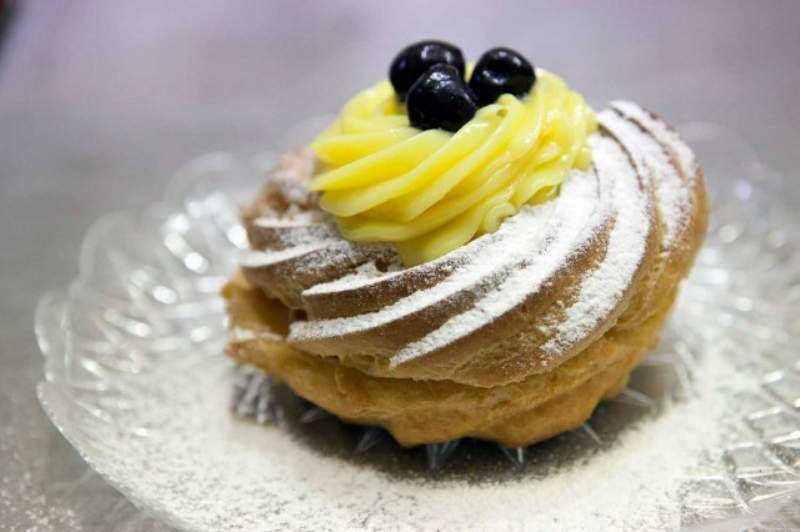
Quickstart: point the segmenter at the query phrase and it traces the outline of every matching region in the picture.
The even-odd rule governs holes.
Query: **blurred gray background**
[[[88,470],[42,414],[33,391],[41,375],[41,363],[31,330],[34,301],[46,289],[65,285],[76,274],[78,245],[91,222],[108,211],[140,208],[159,197],[170,175],[183,163],[201,153],[223,149],[246,154],[273,147],[296,122],[334,111],[355,91],[384,76],[391,58],[404,44],[431,36],[458,43],[472,60],[489,47],[506,44],[523,52],[536,64],[559,73],[594,105],[623,95],[656,110],[675,123],[698,120],[719,123],[742,134],[773,169],[795,177],[800,160],[800,1],[539,2],[525,1],[472,2],[437,0],[382,2],[177,1],[42,0],[15,2],[0,48],[0,530],[161,530]]]

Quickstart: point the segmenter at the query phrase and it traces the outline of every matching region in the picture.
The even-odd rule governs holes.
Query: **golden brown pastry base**
[[[578,427],[589,417],[600,400],[613,397],[625,387],[631,370],[657,342],[662,326],[675,295],[675,290],[671,291],[650,318],[636,328],[618,331],[613,328],[581,353],[548,373],[533,375],[520,382],[489,388],[476,387],[449,381],[421,381],[374,377],[343,365],[334,357],[325,358],[304,353],[288,346],[279,339],[286,333],[289,310],[276,300],[270,300],[241,277],[236,277],[225,289],[224,294],[228,301],[233,331],[239,327],[256,333],[254,337],[232,339],[227,352],[236,360],[252,364],[284,381],[299,395],[344,419],[359,424],[382,425],[390,431],[400,444],[408,446],[445,441],[466,436],[496,441],[510,447],[525,446]]]

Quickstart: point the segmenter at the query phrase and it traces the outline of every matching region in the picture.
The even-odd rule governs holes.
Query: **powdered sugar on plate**
[[[625,431],[610,449],[601,449],[579,462],[531,476],[480,481],[443,481],[432,478],[398,478],[352,462],[321,455],[291,437],[280,427],[260,427],[231,417],[227,409],[231,385],[227,365],[220,362],[182,374],[171,372],[158,376],[157,396],[170,397],[155,417],[144,408],[125,420],[131,431],[100,423],[92,424],[91,434],[68,430],[67,437],[84,453],[91,464],[130,497],[173,524],[189,529],[222,531],[306,529],[315,530],[372,529],[380,530],[413,529],[529,530],[533,529],[586,530],[677,529],[680,514],[676,494],[686,473],[699,461],[701,453],[716,443],[707,429],[725,414],[727,399],[722,386],[730,387],[737,377],[721,356],[710,354],[693,367],[695,397],[685,402],[667,406],[659,416],[646,418]],[[58,423],[66,423],[69,408],[49,385],[40,390],[51,415]]]

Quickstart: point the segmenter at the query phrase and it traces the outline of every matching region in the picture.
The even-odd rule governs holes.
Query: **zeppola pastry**
[[[241,261],[241,269],[224,289],[231,320],[229,356],[256,366],[289,386],[299,395],[349,422],[383,426],[404,446],[475,437],[513,447],[527,445],[581,426],[599,402],[623,391],[632,370],[656,343],[681,280],[689,271],[706,230],[707,204],[702,174],[693,153],[673,129],[654,114],[633,103],[618,100],[596,113],[556,75],[533,67],[521,54],[506,48],[489,49],[474,65],[465,63],[461,50],[445,42],[426,41],[404,48],[391,65],[389,78],[348,100],[335,121],[308,146],[286,154],[242,216],[252,248]]]

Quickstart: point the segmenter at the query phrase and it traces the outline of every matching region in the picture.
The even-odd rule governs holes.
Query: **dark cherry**
[[[493,48],[482,55],[476,64],[468,85],[477,97],[481,106],[494,103],[501,94],[510,93],[519,96],[528,93],[536,80],[534,67],[519,52],[506,48]]]
[[[420,77],[411,87],[407,96],[407,105],[409,120],[413,126],[422,129],[439,128],[455,132],[473,117],[478,108],[477,99],[464,81],[459,71],[455,66],[439,64],[432,67]]]
[[[390,66],[389,77],[392,84],[401,101],[405,99],[410,88],[420,76],[427,72],[430,67],[439,64],[453,65],[463,78],[465,70],[464,58],[460,49],[453,45],[442,41],[426,40],[411,45],[402,50],[395,58]]]

